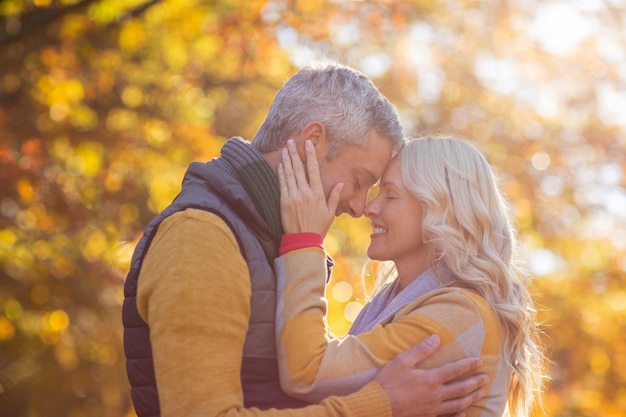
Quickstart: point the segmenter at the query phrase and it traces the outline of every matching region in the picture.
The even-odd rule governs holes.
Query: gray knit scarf
[[[433,270],[429,268],[409,284],[406,288],[402,288],[400,282],[397,278],[383,288],[366,304],[357,317],[348,333],[351,335],[356,335],[371,330],[378,324],[389,321],[394,314],[403,306],[409,302],[437,289],[447,286],[452,282],[451,274],[441,271],[440,277],[436,276]]]
[[[253,147],[249,142],[239,137],[233,137],[222,146],[221,155],[226,160],[239,177],[258,211],[266,221],[275,240],[279,243],[283,232],[280,215],[280,191],[278,178],[260,152]]]

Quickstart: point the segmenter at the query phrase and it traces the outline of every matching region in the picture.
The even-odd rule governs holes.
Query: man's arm
[[[411,416],[432,417],[447,414],[454,414],[454,417],[460,417],[464,415],[464,410],[484,396],[483,386],[487,383],[487,377],[483,375],[478,375],[458,381],[456,379],[474,371],[480,367],[482,363],[478,358],[467,358],[429,370],[417,369],[416,365],[434,354],[441,344],[438,336],[432,335],[417,345],[398,355],[378,372],[374,379],[383,387],[390,401],[394,417],[407,417]],[[411,386],[411,390],[406,389]]]
[[[216,215],[208,219],[208,214],[197,210],[187,210],[171,216],[162,222],[146,255],[138,282],[138,294],[137,301],[139,313],[149,326],[153,357],[162,417],[199,415],[218,416],[234,404],[244,403],[239,379],[244,339],[248,327],[250,287],[242,277],[233,276],[247,274],[247,266],[238,252],[234,238],[225,224],[215,222]]]

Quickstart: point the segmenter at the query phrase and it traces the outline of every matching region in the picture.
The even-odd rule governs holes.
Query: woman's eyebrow
[[[380,188],[392,188],[397,190],[400,188],[397,184],[392,181],[381,181],[379,185]]]

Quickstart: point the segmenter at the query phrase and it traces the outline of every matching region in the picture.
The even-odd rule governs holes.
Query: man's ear
[[[299,151],[304,149],[304,145],[306,140],[310,140],[316,148],[326,146],[326,129],[325,125],[321,122],[317,121],[312,121],[305,126],[300,134],[298,138],[297,145]]]

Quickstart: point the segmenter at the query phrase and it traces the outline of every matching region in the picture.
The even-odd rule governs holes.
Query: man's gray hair
[[[261,152],[270,152],[285,146],[288,139],[302,131],[307,124],[313,121],[319,121],[325,125],[329,149],[327,158],[333,159],[345,144],[364,145],[367,141],[371,129],[392,142],[394,153],[402,146],[403,140],[401,127],[396,109],[378,90],[371,80],[364,74],[352,68],[331,61],[319,61],[302,69],[287,81],[278,92],[263,123],[256,134],[252,144]]]

